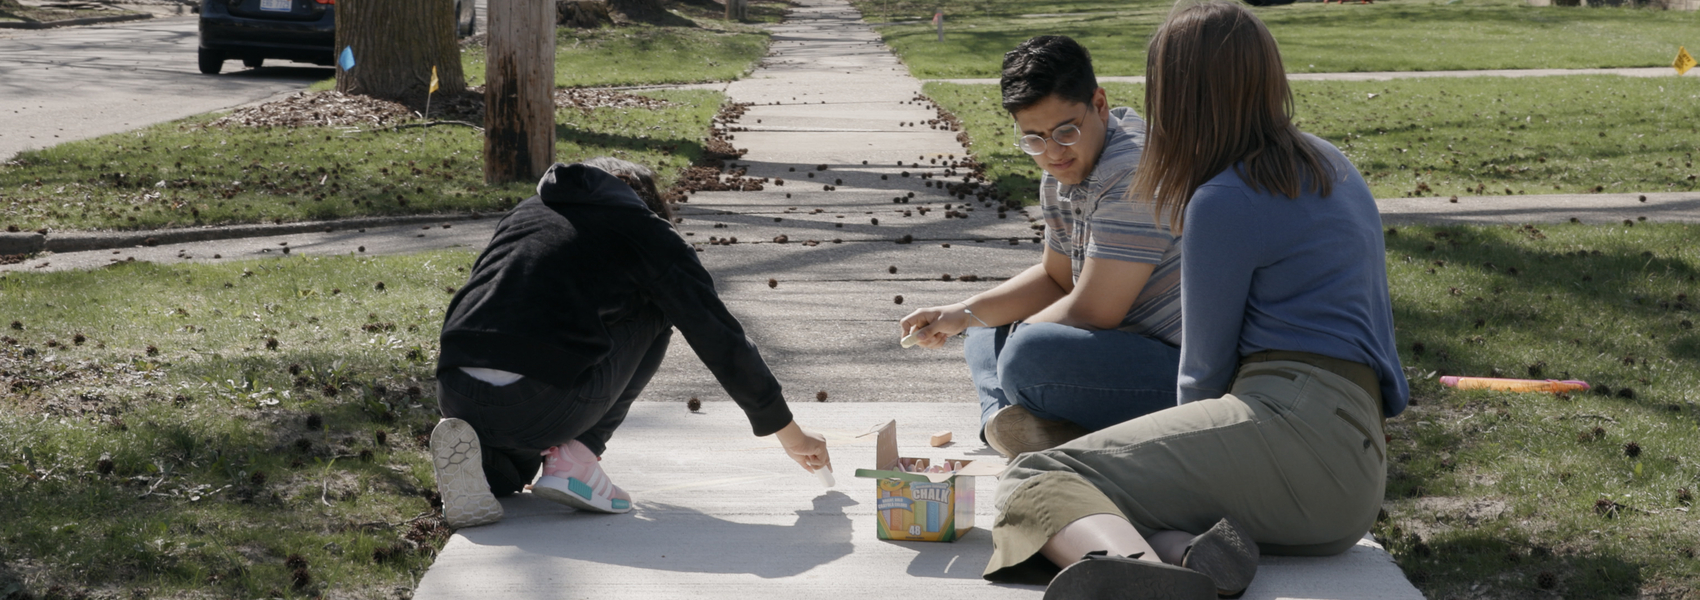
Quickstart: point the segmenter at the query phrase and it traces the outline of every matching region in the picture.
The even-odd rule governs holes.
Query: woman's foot
[[[480,443],[475,432],[466,421],[449,417],[440,421],[431,434],[430,445],[438,491],[442,501],[444,521],[451,527],[456,529],[494,523],[503,517],[503,509],[492,493],[482,467]]]
[[[1213,600],[1216,596],[1214,584],[1210,578],[1198,572],[1156,561],[1139,560],[1140,553],[1128,557],[1110,556],[1102,552],[1094,552],[1064,569],[1048,585],[1043,600]]]
[[[1182,557],[1181,565],[1207,575],[1214,582],[1217,595],[1223,598],[1238,598],[1243,595],[1256,573],[1260,554],[1258,546],[1246,530],[1231,518],[1224,518],[1207,532],[1194,538]]]
[[[989,418],[984,428],[984,436],[989,446],[1007,458],[1013,458],[1019,454],[1050,449],[1091,432],[1071,422],[1050,420],[1037,417],[1021,405],[1010,405],[1001,409]]]
[[[542,452],[545,457],[542,476],[531,488],[533,494],[583,510],[608,513],[624,513],[631,509],[630,495],[612,483],[600,466],[598,457],[584,444],[575,440]]]

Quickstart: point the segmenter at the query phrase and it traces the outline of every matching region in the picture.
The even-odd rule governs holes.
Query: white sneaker
[[[457,529],[493,523],[502,519],[503,509],[491,491],[482,468],[481,449],[476,433],[466,421],[455,418],[448,418],[440,421],[433,431],[430,442],[437,486],[443,505],[443,513],[446,524]]]

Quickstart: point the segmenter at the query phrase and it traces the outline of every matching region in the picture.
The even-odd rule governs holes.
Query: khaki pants
[[[1229,396],[1177,406],[1085,436],[1054,449],[1018,456],[1001,476],[996,500],[1001,512],[993,527],[994,553],[984,572],[987,580],[1045,584],[1058,569],[1037,552],[1049,538],[1071,522],[1098,513],[1124,516],[1145,536],[1165,529],[1200,534],[1228,515],[1246,526],[1264,553],[1275,555],[1333,555],[1352,547],[1373,525],[1385,491],[1385,450],[1380,403],[1347,378],[1303,362],[1271,361],[1243,365]]]

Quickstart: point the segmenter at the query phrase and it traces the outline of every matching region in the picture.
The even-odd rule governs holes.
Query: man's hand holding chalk
[[[943,347],[949,337],[962,333],[969,325],[981,322],[972,318],[967,306],[961,303],[945,306],[919,309],[900,320],[900,332],[904,334],[900,341],[901,347],[906,348],[918,345],[926,348],[935,349]]]

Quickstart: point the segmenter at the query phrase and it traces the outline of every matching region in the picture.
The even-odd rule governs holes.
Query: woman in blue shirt
[[[1146,93],[1147,145],[1129,194],[1154,201],[1162,218],[1182,240],[1182,340],[1177,390],[1179,405],[1013,461],[1000,482],[993,556],[984,576],[995,581],[1049,582],[1058,597],[1207,598],[1242,594],[1254,575],[1259,553],[1330,556],[1354,546],[1372,526],[1385,490],[1384,419],[1401,413],[1410,394],[1397,359],[1378,207],[1355,167],[1332,145],[1297,130],[1292,121],[1292,99],[1275,42],[1263,24],[1240,3],[1212,2],[1175,11],[1149,44]]]

